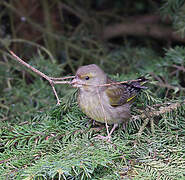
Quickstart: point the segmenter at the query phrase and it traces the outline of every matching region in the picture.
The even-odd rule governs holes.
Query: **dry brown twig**
[[[140,136],[142,133],[144,129],[150,120],[152,130],[154,131],[154,125],[153,118],[157,116],[161,116],[161,115],[166,113],[171,112],[178,109],[179,108],[183,105],[185,105],[185,100],[181,102],[171,103],[163,103],[166,105],[163,107],[160,107],[159,110],[155,110],[151,111],[151,110],[141,114],[140,115],[132,116],[131,121],[135,121],[140,119],[144,119],[144,123],[143,124],[140,128],[138,132],[138,136]],[[164,104],[160,105],[162,106]]]
[[[178,86],[173,86],[168,83],[164,78],[162,79],[158,76],[156,75],[152,72],[150,72],[150,75],[159,82],[156,83],[156,84],[158,87],[167,88],[166,95],[164,96],[167,96],[168,91],[171,89],[178,92],[179,91],[185,91],[185,88],[181,87],[180,85]],[[176,71],[180,71],[185,72],[185,70],[184,66],[182,66],[172,65],[172,67],[178,68],[172,73],[171,74],[172,76],[175,72],[176,74]]]
[[[173,64],[172,67],[176,68],[176,69],[172,74],[172,75],[176,73],[176,71],[181,71],[185,73],[185,68],[182,64],[181,66]]]
[[[23,65],[30,69],[34,72],[36,73],[48,81],[49,81],[49,82],[56,97],[57,101],[57,105],[61,104],[60,103],[60,101],[58,97],[57,93],[55,89],[54,84],[70,84],[70,81],[62,81],[66,79],[74,78],[74,76],[70,76],[61,78],[58,78],[50,77],[46,75],[40,71],[28,64],[18,57],[14,52],[10,51],[9,51],[11,54],[15,59],[16,60]]]

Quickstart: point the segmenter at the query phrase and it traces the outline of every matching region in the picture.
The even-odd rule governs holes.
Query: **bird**
[[[106,74],[98,65],[94,64],[85,65],[78,68],[76,72],[75,77],[71,82],[71,85],[76,88],[78,88],[78,93],[77,98],[78,104],[82,111],[84,113],[90,118],[98,122],[105,123],[107,128],[107,136],[97,136],[104,139],[110,140],[112,134],[119,124],[126,124],[131,116],[130,108],[132,104],[136,98],[138,94],[142,89],[148,88],[142,85],[148,80],[146,78],[142,77],[130,82],[121,84],[121,83],[111,80]],[[113,127],[109,133],[108,127],[113,124]]]

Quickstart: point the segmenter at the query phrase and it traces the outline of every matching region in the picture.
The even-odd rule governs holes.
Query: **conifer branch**
[[[185,99],[184,101],[180,103],[181,102],[171,103],[165,103],[168,105],[164,107],[160,107],[160,109],[155,111],[149,111],[148,113],[148,110],[146,115],[146,113],[142,113],[141,115],[132,116],[132,120],[145,119],[145,118],[159,116],[166,113],[176,110],[183,105],[185,105]]]
[[[172,111],[176,110],[183,105],[185,105],[185,99],[183,102],[169,103],[165,103],[166,106],[164,107],[160,107],[160,109],[155,111],[146,111],[140,115],[132,116],[131,121],[135,121],[140,119],[144,119],[144,123],[143,124],[140,128],[138,132],[138,136],[140,136],[142,133],[144,129],[150,120],[151,127],[152,129],[152,133],[154,133],[154,126],[153,117],[162,115],[163,114],[168,113]]]

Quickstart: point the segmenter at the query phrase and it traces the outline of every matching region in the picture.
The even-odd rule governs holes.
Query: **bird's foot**
[[[60,101],[58,101],[56,105],[57,106],[61,105],[60,104]]]
[[[57,100],[57,102],[56,106],[59,106],[61,102],[58,98]]]
[[[111,136],[110,135],[106,136],[99,135],[94,138],[104,140],[106,140],[104,141],[111,142]]]

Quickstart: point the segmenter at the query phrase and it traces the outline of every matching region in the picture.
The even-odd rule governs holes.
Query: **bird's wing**
[[[113,85],[111,86],[106,89],[106,93],[109,99],[110,105],[113,106],[119,106],[124,104],[128,102],[133,99],[134,99],[135,95],[136,97],[135,93],[132,97],[130,94],[130,92],[123,86]]]
[[[113,85],[107,87],[106,92],[107,95],[109,99],[110,105],[116,107],[114,106],[119,106],[124,104],[127,103],[132,103],[135,98],[140,90],[143,89],[147,88],[143,86],[141,86],[142,82],[147,81],[144,79],[141,80],[141,79],[137,81],[139,82],[135,82],[128,84]],[[108,83],[114,82],[109,79],[108,78]]]

